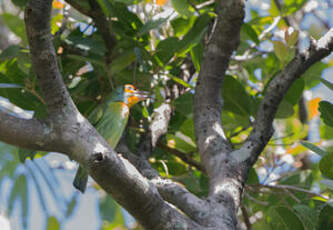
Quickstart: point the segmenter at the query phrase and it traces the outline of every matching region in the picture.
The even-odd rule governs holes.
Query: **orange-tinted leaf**
[[[292,146],[286,149],[286,153],[289,154],[297,155],[297,154],[307,151],[307,149],[303,146],[299,144],[295,145],[297,146]]]
[[[60,2],[62,1],[54,0],[52,3],[53,8],[58,9],[62,9],[64,7],[64,3]]]
[[[162,6],[166,4],[167,0],[156,0],[156,4],[160,6]]]
[[[310,120],[319,115],[318,106],[319,108],[319,103],[321,100],[322,99],[318,97],[313,99],[308,102],[309,114],[309,118]]]

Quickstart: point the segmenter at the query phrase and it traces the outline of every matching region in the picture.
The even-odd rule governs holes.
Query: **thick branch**
[[[50,32],[50,22],[51,6],[52,0],[30,0],[25,9],[25,19],[30,48],[31,57],[34,70],[36,74],[41,91],[48,108],[49,115],[47,127],[54,136],[54,138],[49,137],[51,143],[48,149],[53,151],[59,149],[59,147],[52,148],[54,143],[62,147],[61,151],[65,153],[83,165],[102,188],[110,194],[134,216],[142,225],[148,229],[174,229],[178,226],[185,226],[191,229],[199,229],[198,225],[173,208],[166,202],[162,198],[158,192],[156,186],[143,177],[131,163],[117,154],[97,132],[91,125],[77,110],[63,82],[57,63],[57,59],[52,42],[52,38]],[[7,121],[1,124],[7,124],[8,128],[15,128],[13,122],[23,122],[20,120],[16,120],[1,113]],[[37,126],[38,135],[43,132],[42,125],[37,123],[34,119],[26,124]],[[21,130],[17,135],[22,138],[25,130]],[[31,143],[24,144],[33,146],[35,139],[30,139]],[[59,138],[60,142],[52,142],[55,138]]]
[[[45,123],[36,119],[25,119],[14,116],[0,110],[0,140],[12,145],[15,145],[23,148],[32,149],[37,149],[45,151],[63,151],[62,146],[60,141],[52,130],[47,127],[49,126]]]
[[[232,54],[237,48],[240,42],[240,31],[245,13],[243,0],[217,0],[218,7],[216,19],[211,36],[205,48],[204,58],[199,75],[195,91],[194,102],[194,119],[195,131],[199,153],[208,176],[210,188],[210,198],[211,202],[215,203],[214,209],[210,215],[216,219],[211,218],[211,224],[217,226],[221,229],[234,229],[236,225],[236,211],[240,202],[242,190],[242,186],[241,182],[238,178],[241,171],[234,163],[229,160],[232,149],[230,144],[225,136],[221,119],[221,113],[223,102],[221,92],[224,77]],[[221,213],[224,213],[222,218]]]
[[[181,210],[186,214],[192,219],[200,223],[204,223],[207,219],[207,215],[203,214],[209,212],[209,207],[207,203],[203,200],[197,197],[188,191],[181,185],[170,180],[160,177],[157,171],[153,169],[146,159],[141,158],[130,152],[129,148],[122,142],[118,145],[117,150],[137,168],[140,172],[143,175],[151,181],[157,187],[159,192],[164,199],[170,203],[174,205]],[[144,155],[143,153],[139,155]]]
[[[303,73],[315,63],[329,55],[333,50],[333,29],[330,29],[319,41],[312,41],[310,47],[302,53],[297,54],[295,58],[279,73],[274,78],[267,87],[266,93],[259,107],[253,129],[247,140],[242,147],[239,153],[239,157],[238,161],[249,161],[248,167],[250,168],[256,162],[257,158],[271,137],[273,130],[272,124],[279,105],[290,87],[295,80],[302,76]]]
[[[224,134],[221,121],[221,111],[223,102],[221,95],[221,90],[225,72],[228,66],[232,52],[238,47],[240,40],[240,29],[244,16],[244,6],[243,1],[218,1],[218,15],[216,19],[211,37],[205,49],[204,59],[196,86],[194,101],[194,115],[195,131],[200,154],[207,171],[210,175],[209,169],[213,168],[209,165],[210,158],[215,154],[221,152],[230,152],[231,148]]]
[[[75,112],[76,108],[63,82],[63,80],[58,67],[56,53],[52,43],[52,36],[50,32],[50,13],[52,5],[50,1],[35,0],[37,1],[29,2],[33,4],[28,4],[25,9],[25,19],[27,35],[29,41],[32,64],[34,71],[37,76],[38,82],[43,95],[43,97],[47,105],[49,114],[52,115],[56,112],[61,111],[62,116],[72,112]]]

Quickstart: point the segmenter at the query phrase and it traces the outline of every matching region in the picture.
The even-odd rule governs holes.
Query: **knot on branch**
[[[102,162],[105,158],[104,154],[101,152],[97,152],[93,153],[93,154],[91,158],[91,162],[98,163]]]

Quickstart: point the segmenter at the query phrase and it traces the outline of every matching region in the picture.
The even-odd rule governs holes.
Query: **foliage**
[[[115,86],[131,82],[140,89],[152,92],[156,96],[146,103],[136,106],[132,109],[125,140],[134,153],[145,138],[155,110],[164,102],[171,104],[173,109],[168,131],[160,140],[150,156],[150,162],[161,174],[183,184],[192,192],[199,196],[208,195],[208,177],[191,162],[200,163],[193,128],[193,91],[200,68],[205,45],[208,41],[215,16],[215,1],[194,0],[186,1],[147,1],[128,0],[124,1],[98,0],[99,5],[108,21],[117,41],[111,56],[111,62],[106,61],[108,52],[102,35],[89,18],[70,7],[62,1],[54,1],[51,24],[54,44],[64,81],[81,113],[87,116],[94,108],[105,100]],[[333,149],[331,141],[333,136],[333,105],[329,101],[304,98],[304,92],[318,86],[321,82],[332,91],[332,82],[321,77],[324,70],[332,66],[332,62],[320,62],[311,67],[303,76],[293,84],[279,107],[274,126],[276,132],[249,176],[243,203],[256,229],[333,229],[331,200],[333,193]],[[279,8],[273,0],[268,11],[249,6],[249,15],[242,28],[240,47],[233,56],[223,87],[224,110],[221,117],[226,135],[235,148],[246,140],[256,115],[259,104],[266,92],[267,83],[292,59],[303,40],[298,30],[287,26],[287,17],[294,17],[296,12],[302,15],[308,14],[303,8],[306,1],[294,0],[285,0]],[[53,170],[46,161],[39,159],[47,154],[14,148],[0,143],[0,180],[10,179],[11,187],[8,194],[7,211],[10,216],[15,206],[20,205],[23,230],[29,227],[30,185],[36,189],[46,222],[45,226],[47,230],[59,229],[72,215],[78,202],[76,194],[66,197],[61,190],[57,189],[59,176],[55,176]],[[33,112],[33,117],[42,118],[47,112],[32,70],[23,19],[17,14],[7,12],[1,15],[3,22],[20,41],[7,47],[0,47],[0,96],[24,110]],[[102,229],[124,229],[121,208],[110,198],[105,196],[97,185],[93,188],[99,191],[100,200],[99,208],[103,224]],[[55,215],[45,203],[45,194],[49,191],[56,200],[60,210],[65,210],[62,215]],[[20,13],[24,8],[26,0],[12,0]],[[314,139],[309,138],[313,133],[320,134],[320,138]],[[316,122],[320,123],[318,129],[308,127]],[[279,22],[270,30],[266,30],[275,20]],[[318,162],[311,159],[312,155],[322,159]],[[279,14],[285,18],[278,20]],[[45,165],[43,170],[40,165]]]

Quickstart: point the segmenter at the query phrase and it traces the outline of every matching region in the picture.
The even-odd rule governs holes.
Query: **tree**
[[[171,1],[172,8],[178,13],[156,19],[153,12],[146,11],[146,3],[139,1],[91,0],[87,1],[67,0],[68,4],[82,14],[75,22],[80,21],[93,31],[89,34],[74,26],[61,2],[50,0],[12,1],[23,9],[26,35],[18,25],[23,22],[12,14],[2,14],[4,21],[15,34],[21,37],[21,44],[10,46],[1,53],[0,95],[24,109],[34,111],[34,118],[25,119],[0,109],[0,140],[21,148],[21,160],[36,154],[22,149],[61,153],[85,166],[98,185],[136,218],[145,229],[234,229],[238,228],[273,229],[330,229],[333,210],[329,199],[332,194],[332,147],[318,146],[307,141],[308,118],[303,92],[322,82],[332,90],[332,83],[321,78],[321,72],[331,65],[321,61],[333,51],[333,29],[326,28],[326,32],[317,40],[309,37],[309,47],[301,49],[300,32],[305,33],[296,21],[307,12],[303,7],[306,1],[271,1],[270,16],[262,16],[255,10],[250,11],[251,19],[244,23],[246,3],[242,0],[210,1]],[[112,149],[85,118],[117,86],[129,82],[154,93],[155,97],[143,107],[137,107],[133,110],[126,133],[116,150]],[[319,104],[322,121],[320,125],[323,140],[328,140],[332,134],[332,103],[322,100]],[[295,154],[294,165],[285,169],[276,145],[282,145],[284,154]],[[306,147],[323,157],[318,164],[309,161]],[[255,168],[266,169],[271,171],[259,180]],[[275,169],[279,177],[272,181],[270,177]],[[318,112],[310,106],[310,119]],[[320,183],[320,190],[315,192],[311,188]],[[158,6],[149,4],[157,11],[164,11]],[[283,36],[277,37],[273,32],[279,32]],[[25,180],[21,176],[18,186]],[[165,1],[155,2],[163,6]],[[272,43],[272,49],[264,46]],[[263,162],[257,159],[263,155]]]

